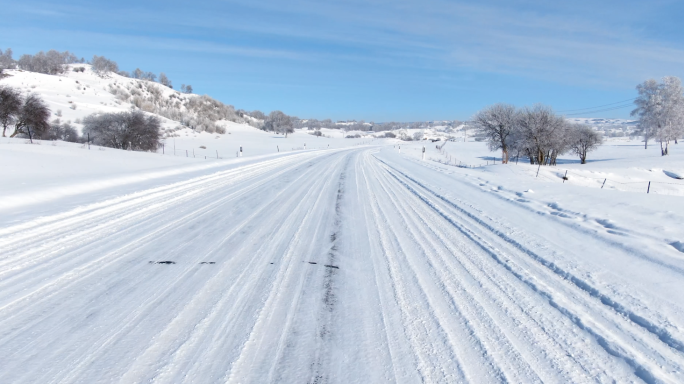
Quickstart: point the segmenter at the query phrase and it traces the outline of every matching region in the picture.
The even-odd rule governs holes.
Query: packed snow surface
[[[663,172],[682,174],[684,154],[676,145],[669,158],[657,157],[657,147],[644,150],[639,142],[609,142],[590,157],[591,163],[582,166],[568,156],[555,167],[537,168],[528,164],[491,165],[496,159],[481,142],[443,143],[318,138],[299,132],[285,138],[239,128],[219,139],[192,133],[176,139],[182,153],[139,153],[58,142],[29,145],[23,140],[0,139],[0,383],[306,383],[457,383],[684,382],[684,207],[681,182]],[[202,143],[231,154],[218,159],[190,153]],[[646,184],[630,189],[616,183],[669,181],[646,194]],[[236,157],[239,145],[245,146],[244,157]]]

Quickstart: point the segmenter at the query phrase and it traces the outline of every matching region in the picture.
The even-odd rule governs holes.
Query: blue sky
[[[433,0],[259,1],[136,1],[120,0],[116,2],[1,0],[0,49],[11,47],[17,56],[49,49],[68,50],[88,59],[95,53],[116,60],[121,69],[166,72],[177,89],[181,83],[192,84],[195,91],[247,110],[257,109],[267,112],[277,109],[302,118],[363,119],[367,121],[413,121],[467,118],[489,103],[506,102],[520,106],[543,102],[562,112],[635,98],[634,86],[648,78],[684,75],[684,29],[680,19],[684,12],[683,1],[545,1],[529,0],[461,2]],[[629,117],[629,108],[589,114],[593,117]]]

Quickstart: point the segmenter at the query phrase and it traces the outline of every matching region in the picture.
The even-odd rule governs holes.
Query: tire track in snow
[[[658,348],[639,331],[634,329],[635,324],[643,331],[650,332],[622,316],[616,316],[615,309],[599,300],[593,302],[585,297],[592,297],[581,286],[577,286],[574,281],[559,273],[554,264],[540,261],[542,257],[495,229],[404,173],[383,162],[397,180],[453,225],[485,250],[500,264],[542,296],[547,298],[550,304],[570,319],[580,328],[588,332],[607,353],[623,361],[632,368],[635,375],[646,382],[656,382],[660,380],[667,382],[677,382],[677,378],[669,374],[682,366],[682,356],[675,351]],[[467,227],[458,223],[456,217],[445,213],[430,200],[414,188],[419,188],[436,197],[443,203],[456,209],[458,217],[466,217],[474,224],[486,232],[490,232],[508,242],[512,242],[513,247],[508,245],[507,257],[499,258],[500,251]],[[521,249],[524,255],[533,259],[548,272],[552,272],[550,278],[555,281],[548,284],[542,283],[538,279],[548,273],[538,270],[536,275],[528,276],[528,272],[517,272],[510,256]],[[561,299],[561,293],[552,287],[559,288],[559,283],[561,287],[569,285],[580,292],[571,293],[573,299]],[[574,302],[580,300],[585,309],[593,310],[593,317],[586,314],[579,316],[573,311],[581,311]],[[612,326],[617,326],[618,334],[607,329]],[[630,344],[636,340],[640,345],[635,348]],[[603,304],[604,308],[597,308],[595,303]],[[607,319],[607,324],[596,323],[597,319],[600,323]]]
[[[406,260],[406,255],[398,241],[397,234],[392,231],[392,226],[387,220],[383,210],[380,205],[381,198],[377,196],[377,192],[371,186],[371,178],[364,168],[362,171],[365,183],[368,187],[369,203],[372,213],[372,219],[375,224],[368,227],[375,227],[377,231],[383,259],[376,264],[376,268],[386,269],[389,275],[389,282],[385,282],[391,287],[392,301],[399,305],[402,330],[409,342],[409,346],[421,381],[435,382],[460,381],[466,381],[465,364],[457,353],[453,350],[454,346],[445,341],[445,336],[441,327],[442,322],[439,315],[435,314],[429,304],[430,300],[418,281],[415,271],[411,271],[410,265],[402,266],[402,261]],[[467,364],[467,368],[477,370],[481,378],[488,377],[492,380],[491,371],[482,371],[479,366]],[[460,339],[465,340],[474,334],[465,332]],[[492,366],[485,361],[485,365]]]
[[[60,283],[73,284],[81,278],[97,272],[118,261],[143,243],[147,239],[151,239],[160,234],[183,225],[191,218],[199,218],[203,215],[209,214],[215,207],[251,191],[297,166],[296,164],[259,183],[247,184],[243,189],[202,206],[199,210],[191,210],[186,213],[182,213],[170,222],[165,224],[160,227],[154,223],[156,216],[150,216],[152,207],[157,214],[165,214],[171,206],[166,202],[150,206],[149,201],[141,202],[129,210],[123,221],[109,220],[101,225],[105,228],[88,229],[90,221],[83,222],[79,220],[69,225],[65,225],[72,234],[66,239],[57,234],[53,237],[57,240],[39,248],[43,253],[36,250],[29,241],[28,250],[19,254],[18,259],[27,258],[26,263],[36,263],[29,258],[33,254],[39,253],[39,260],[46,258],[52,253],[61,253],[53,262],[58,262],[62,259],[66,259],[75,254],[86,254],[84,247],[93,247],[104,241],[106,247],[110,247],[106,242],[112,234],[117,232],[119,228],[126,227],[126,232],[132,233],[133,238],[123,245],[117,244],[114,250],[103,249],[103,254],[74,269],[70,268],[66,270],[65,274],[51,283],[44,283],[43,287],[32,291],[29,295],[2,306],[0,310],[9,310],[10,306],[37,296],[48,299],[52,294],[43,295],[45,291],[57,292],[59,288],[55,285]],[[141,236],[137,234],[136,228],[148,226],[151,221],[157,227],[151,232],[145,233]],[[24,275],[19,275],[12,279],[4,278],[0,284],[0,288],[12,284]],[[65,243],[68,245],[72,239],[79,239],[78,245],[65,253]],[[103,212],[99,212],[95,222],[100,222],[111,212],[107,210]],[[81,260],[69,260],[72,264]],[[180,183],[179,187],[183,190],[184,184]],[[203,192],[200,185],[198,193]],[[27,270],[32,274],[37,271]],[[44,251],[49,248],[52,252]],[[187,200],[183,200],[176,203],[181,203]]]
[[[328,216],[322,214],[330,205],[335,179],[326,175],[320,178],[316,187],[309,190],[311,206],[306,218],[298,227],[299,236],[293,239],[293,247],[288,256],[288,263],[283,263],[282,270],[264,301],[248,340],[241,349],[239,357],[224,379],[228,382],[274,382],[291,381],[293,377],[305,377],[311,375],[311,363],[316,352],[311,346],[317,338],[314,316],[322,304],[322,284],[314,283],[323,276],[319,269],[305,261],[325,250],[322,245],[326,244],[330,226],[324,224]],[[340,157],[330,169],[335,169],[342,160]],[[308,309],[303,308],[304,303],[316,306]],[[295,254],[299,254],[304,259],[294,260]],[[313,285],[315,292],[304,291]],[[307,344],[309,348],[300,349],[301,344]],[[302,237],[307,235],[309,242]],[[311,213],[318,213],[317,217]]]
[[[63,289],[63,288],[62,287],[62,289]]]
[[[445,286],[450,295],[456,295],[453,301],[462,307],[476,307],[467,312],[479,335],[491,340],[493,335],[504,333],[489,343],[488,354],[504,357],[504,366],[519,353],[525,356],[525,360],[534,367],[534,371],[545,376],[543,382],[583,381],[591,377],[590,368],[585,367],[585,374],[576,377],[577,365],[583,365],[572,356],[581,354],[586,345],[574,347],[566,343],[560,346],[554,338],[573,334],[567,327],[575,327],[572,322],[566,321],[565,330],[558,327],[558,321],[563,320],[562,316],[545,315],[554,310],[545,303],[545,307],[537,303],[528,304],[523,308],[521,304],[529,294],[534,294],[526,286],[506,278],[507,271],[487,261],[489,257],[469,246],[472,240],[465,238],[458,247],[451,243],[454,239],[453,228],[445,228],[443,219],[414,196],[405,196],[405,188],[391,178],[387,172],[378,173],[377,179],[387,180],[386,187],[393,191],[388,200],[395,201],[396,210],[402,213],[402,219],[410,228],[406,235],[422,246],[430,260],[426,263],[434,271],[435,279]],[[522,379],[518,376],[525,372],[524,367],[510,367],[507,371],[513,382],[529,382],[535,378],[535,374]],[[465,293],[458,294],[460,285],[465,285]],[[558,374],[564,373],[571,376],[559,379]],[[490,324],[488,329],[483,329],[479,323]],[[590,355],[584,361],[591,363],[594,356]],[[534,313],[539,320],[530,317],[528,313]],[[555,360],[567,361],[559,366]],[[430,232],[435,233],[437,238],[431,238]],[[539,360],[548,360],[545,365]],[[514,344],[507,346],[507,340]],[[544,346],[540,351],[536,346]],[[544,357],[545,353],[551,356]]]

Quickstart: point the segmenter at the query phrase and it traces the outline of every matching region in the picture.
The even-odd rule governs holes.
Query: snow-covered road
[[[219,383],[286,383],[619,382],[676,383],[684,381],[684,298],[684,261],[639,252],[637,239],[615,240],[615,235],[590,232],[561,215],[542,215],[525,206],[525,200],[482,189],[466,175],[445,173],[401,156],[388,147],[298,153],[217,171],[17,223],[0,228],[0,383]]]

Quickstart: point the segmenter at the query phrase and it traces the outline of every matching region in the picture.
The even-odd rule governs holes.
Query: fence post
[[[30,132],[30,127],[27,127],[28,132],[30,140],[30,143],[33,144],[32,139],[31,130]]]
[[[606,182],[607,178],[605,179],[604,180],[604,181],[601,188],[602,190]]]
[[[649,181],[648,183],[647,194],[650,193],[650,188],[651,182]]]
[[[539,162],[538,170],[536,176],[537,178],[538,176],[541,164],[541,162]]]
[[[563,178],[563,184],[567,179],[567,175],[568,171],[566,169],[566,172]]]
[[[87,134],[88,138],[87,140],[88,146],[89,151],[90,149],[90,142],[89,133]]]

